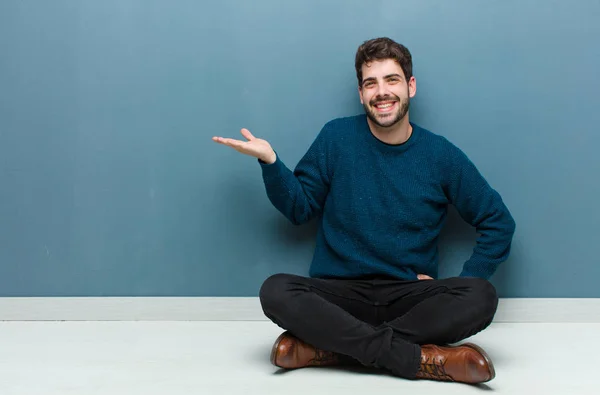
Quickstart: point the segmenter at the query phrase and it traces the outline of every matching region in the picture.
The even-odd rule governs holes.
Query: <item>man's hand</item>
[[[245,129],[241,129],[241,133],[248,141],[235,140],[235,139],[219,137],[213,137],[212,140],[218,143],[231,147],[244,154],[255,157],[268,164],[273,164],[276,160],[276,155],[270,144],[265,140],[254,137],[249,130],[244,128]]]
[[[427,275],[422,274],[418,274],[417,276],[419,280],[433,280],[433,278]]]

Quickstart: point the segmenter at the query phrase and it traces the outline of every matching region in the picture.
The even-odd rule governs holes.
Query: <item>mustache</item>
[[[369,103],[371,105],[375,105],[378,103],[383,102],[396,101],[400,101],[399,97],[395,96],[396,95],[390,96],[391,95],[387,95],[385,96],[378,96],[372,99]]]

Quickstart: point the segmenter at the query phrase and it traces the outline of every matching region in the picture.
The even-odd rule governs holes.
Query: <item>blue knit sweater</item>
[[[278,155],[275,163],[269,164],[259,161],[268,197],[274,206],[294,224],[303,224],[315,217],[320,219],[314,255],[308,275],[319,278],[356,278],[375,275],[391,276],[399,279],[414,280],[418,274],[426,274],[434,278],[438,276],[438,237],[445,222],[448,204],[453,204],[463,219],[476,228],[479,234],[472,256],[464,265],[461,275],[488,279],[509,255],[515,223],[499,194],[492,188],[464,153],[445,138],[411,123],[413,130],[410,138],[401,145],[390,145],[382,142],[371,133],[365,115],[333,120],[325,125],[293,172],[286,166]]]

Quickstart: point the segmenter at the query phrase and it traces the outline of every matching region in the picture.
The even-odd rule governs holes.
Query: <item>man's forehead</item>
[[[368,62],[363,64],[363,79],[371,77],[380,77],[391,74],[396,74],[403,75],[402,69],[398,63],[391,59],[387,59],[385,60],[379,60]]]

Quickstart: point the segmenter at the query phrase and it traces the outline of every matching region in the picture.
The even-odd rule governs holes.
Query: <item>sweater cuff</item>
[[[275,162],[269,164],[265,162],[260,159],[257,160],[262,170],[263,175],[265,178],[280,177],[282,168],[286,166],[283,163],[280,159],[278,154],[275,151],[276,158]]]
[[[472,277],[481,278],[487,280],[492,276],[493,273],[486,269],[488,268],[480,267],[479,270],[473,270],[473,268],[467,269],[468,268],[463,268],[463,269],[459,275],[459,277]]]

